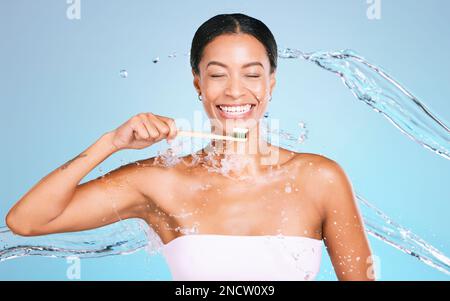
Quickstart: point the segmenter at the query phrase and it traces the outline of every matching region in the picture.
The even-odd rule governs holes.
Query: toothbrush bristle
[[[246,141],[247,139],[247,135],[249,130],[245,128],[233,128],[233,136],[234,138],[243,139],[241,140]]]

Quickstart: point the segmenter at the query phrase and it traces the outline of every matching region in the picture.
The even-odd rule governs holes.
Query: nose
[[[226,95],[231,97],[234,99],[238,99],[242,97],[245,93],[246,90],[245,87],[244,88],[240,79],[236,77],[232,77],[229,81],[229,82],[226,88],[225,93]]]

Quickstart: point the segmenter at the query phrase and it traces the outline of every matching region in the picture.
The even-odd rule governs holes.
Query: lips
[[[252,113],[253,112],[256,105],[248,103],[249,104],[244,104],[222,105],[217,105],[216,108],[218,111],[220,116],[224,118],[231,119],[239,119],[248,118]]]

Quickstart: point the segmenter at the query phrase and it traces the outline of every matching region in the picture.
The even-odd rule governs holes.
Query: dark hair
[[[196,74],[199,74],[199,64],[203,55],[204,49],[208,43],[218,36],[224,34],[237,34],[241,33],[251,35],[260,41],[265,47],[270,63],[270,73],[274,72],[277,66],[277,53],[278,55],[277,45],[274,36],[266,25],[259,20],[240,13],[234,13],[232,14],[220,14],[211,18],[202,24],[197,30],[193,38],[190,53],[190,63],[193,70]]]

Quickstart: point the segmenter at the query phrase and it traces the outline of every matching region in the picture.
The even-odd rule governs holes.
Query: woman
[[[175,280],[312,280],[319,272],[322,240],[326,247],[339,280],[373,280],[371,252],[350,182],[341,167],[335,162],[321,155],[293,152],[268,144],[264,150],[260,143],[259,121],[265,112],[274,88],[277,60],[277,45],[271,32],[261,21],[242,14],[221,14],[210,19],[200,26],[193,38],[190,57],[195,89],[212,124],[211,131],[216,134],[231,136],[233,127],[248,128],[247,142],[232,142],[213,139],[209,146],[195,154],[183,157],[180,163],[170,166],[159,164],[158,158],[151,158],[123,166],[101,177],[79,185],[85,176],[110,155],[124,149],[144,149],[164,139],[170,141],[176,137],[178,131],[174,119],[150,113],[142,113],[134,116],[116,129],[103,135],[93,144],[80,154],[43,178],[15,204],[6,217],[7,224],[14,233],[25,236],[85,230],[100,227],[126,218],[142,218],[155,230],[163,242],[163,250]],[[228,168],[226,175],[212,172],[226,164]]]

